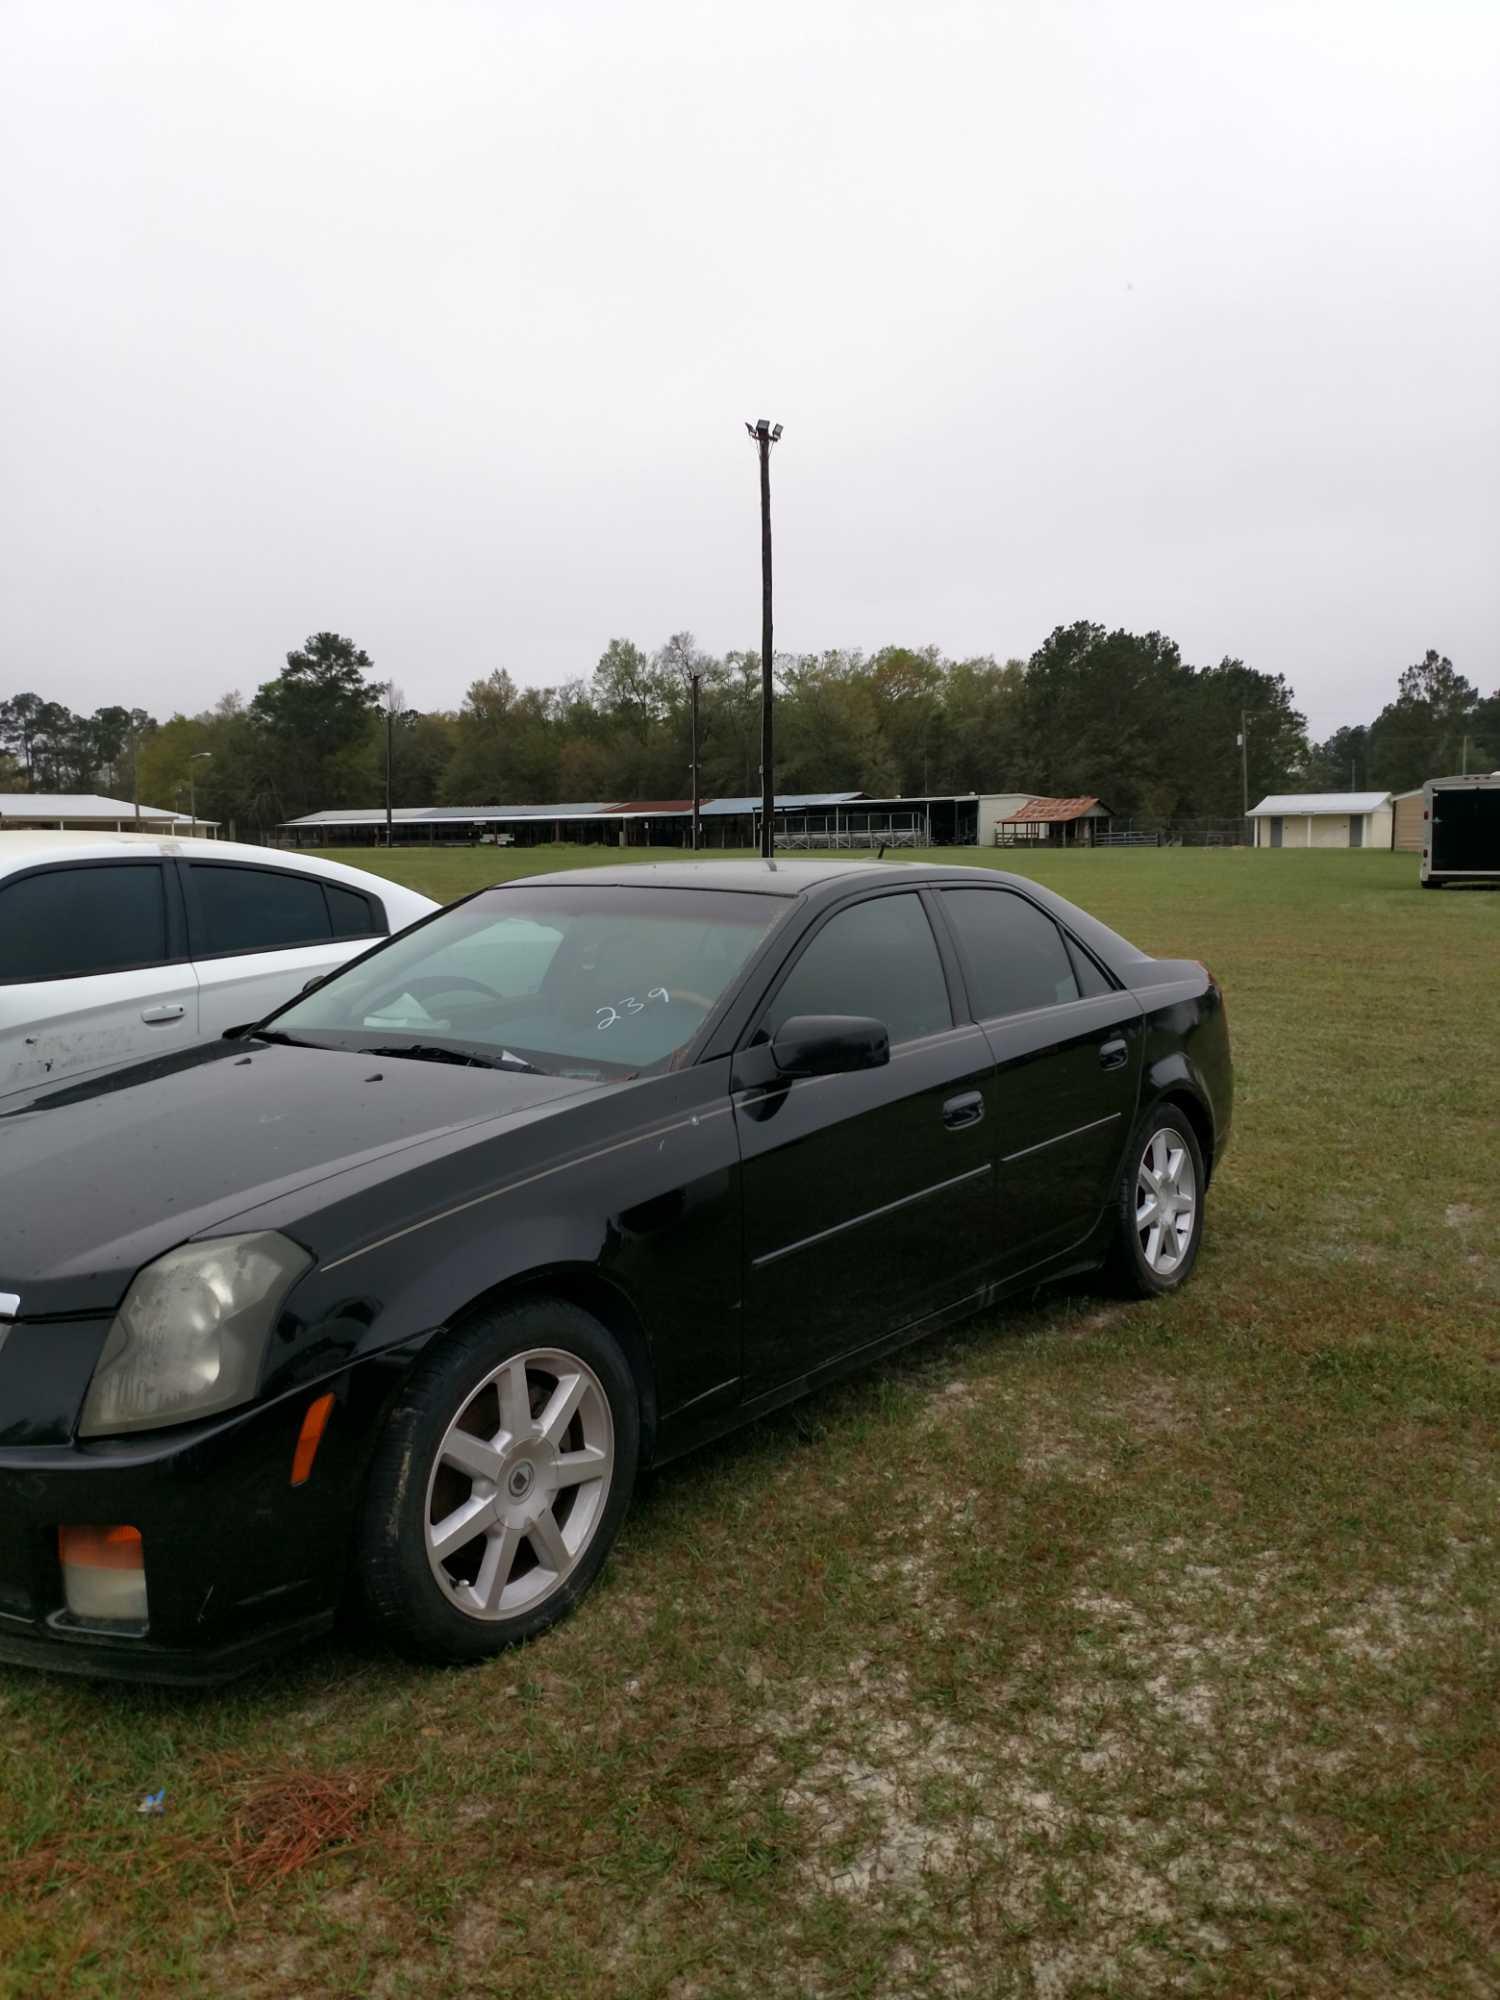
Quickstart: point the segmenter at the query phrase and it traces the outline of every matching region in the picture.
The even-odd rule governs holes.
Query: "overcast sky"
[[[1500,679],[1500,8],[1491,0],[1313,0],[1212,6],[1200,0],[756,0],[559,1],[0,0],[1,297],[0,696],[27,687],[80,708],[137,700],[162,716],[259,683],[314,628],[349,633],[421,708],[456,704],[469,680],[500,664],[530,683],[586,674],[612,634],[653,646],[683,627],[714,651],[759,643],[758,495],[747,417],[785,423],[773,461],[779,648],[935,643],[948,653],[1027,654],[1054,624],[1081,618],[1169,632],[1197,664],[1233,654],[1290,678],[1316,736],[1373,712],[1429,644],[1489,691]]]

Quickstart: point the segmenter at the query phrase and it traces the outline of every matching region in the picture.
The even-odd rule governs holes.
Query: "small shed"
[[[1411,789],[1394,795],[1392,800],[1393,818],[1392,847],[1398,851],[1420,853],[1423,845],[1424,786],[1419,785]]]
[[[1110,809],[1094,796],[1064,797],[1032,796],[996,821],[994,839],[997,846],[1092,845],[1111,817]]]
[[[1381,791],[1268,795],[1248,815],[1255,827],[1255,846],[1278,848],[1387,848],[1391,845],[1393,818],[1391,794]]]

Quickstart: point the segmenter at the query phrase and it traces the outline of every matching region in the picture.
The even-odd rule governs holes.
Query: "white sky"
[[[949,653],[1023,654],[1074,617],[1168,631],[1198,664],[1232,653],[1291,679],[1316,735],[1375,712],[1406,663],[1434,644],[1487,691],[1500,682],[1500,9],[1490,0],[1298,0],[1272,5],[1143,0],[569,3],[6,0],[0,10],[0,367],[0,695],[28,686],[78,708],[136,700],[162,714],[258,684],[311,629],[344,630],[423,708],[456,703],[469,680],[499,664],[526,682],[587,674],[611,634],[652,646],[685,626],[712,650],[759,643],[758,499],[747,417],[786,424],[773,461],[779,648],[935,642]]]

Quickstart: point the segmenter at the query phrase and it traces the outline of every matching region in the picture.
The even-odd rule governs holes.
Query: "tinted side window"
[[[70,978],[160,963],[167,958],[165,898],[161,867],[154,863],[65,868],[31,875],[0,888],[0,981]]]
[[[795,1015],[820,1014],[864,1015],[884,1021],[893,1044],[939,1031],[952,1025],[945,976],[926,914],[916,894],[904,893],[874,898],[833,916],[801,955],[773,1002],[765,1026],[773,1036],[780,1024]]]
[[[1091,998],[1115,990],[1098,966],[1085,950],[1072,939],[1066,941],[1082,997]]]
[[[964,950],[975,1013],[985,1019],[1079,999],[1079,984],[1062,935],[1052,921],[1023,898],[1003,890],[944,890],[944,908]]]
[[[360,893],[326,882],[323,889],[327,899],[335,938],[346,938],[385,934],[385,925],[371,899]]]
[[[332,934],[321,882],[262,869],[193,862],[191,869],[201,931],[195,947],[202,955],[271,950],[330,940]]]

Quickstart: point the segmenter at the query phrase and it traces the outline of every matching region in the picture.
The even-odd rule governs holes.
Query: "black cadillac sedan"
[[[1150,958],[1055,894],[991,869],[807,861],[627,867],[530,878],[471,896],[356,960],[264,1022],[204,1046],[0,1105],[0,1659],[164,1680],[215,1680],[330,1622],[350,1585],[398,1645],[422,1659],[462,1662],[539,1632],[574,1605],[606,1560],[641,1465],[671,1457],[1010,1291],[1097,1265],[1146,1296],[1181,1285],[1199,1253],[1208,1181],[1228,1139],[1233,1084],[1222,994],[1201,964]]]

